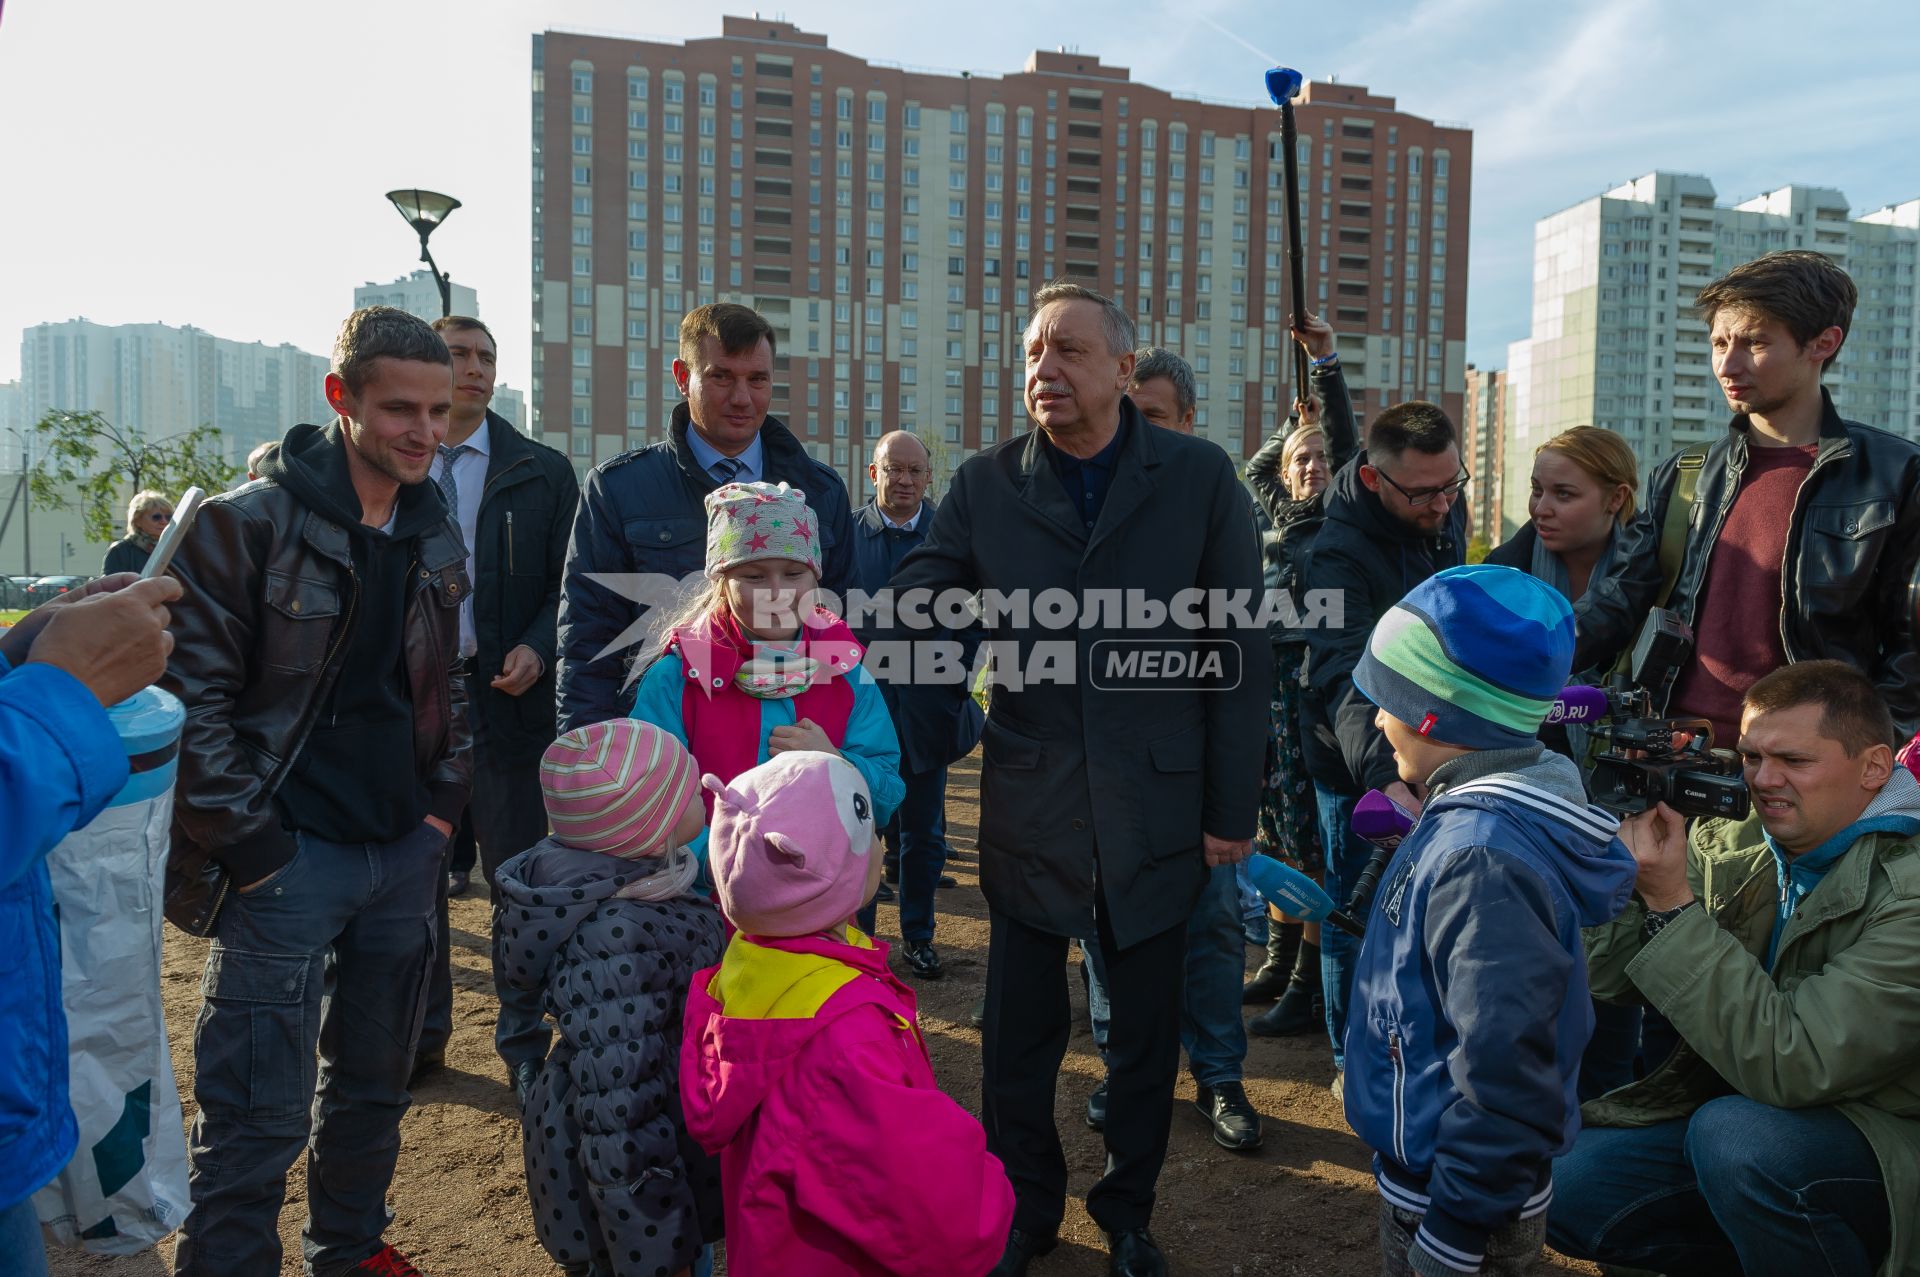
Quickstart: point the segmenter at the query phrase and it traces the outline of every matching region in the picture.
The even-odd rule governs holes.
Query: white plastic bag
[[[71,1103],[80,1128],[76,1154],[59,1176],[33,1196],[37,1216],[61,1244],[105,1254],[128,1255],[150,1248],[180,1226],[189,1210],[188,1165],[181,1106],[171,1063],[161,993],[162,896],[172,802],[172,748],[177,748],[180,714],[177,699],[152,690],[111,712],[135,760],[136,773],[111,807],[58,844],[47,860],[59,919],[63,1002],[68,1024]]]

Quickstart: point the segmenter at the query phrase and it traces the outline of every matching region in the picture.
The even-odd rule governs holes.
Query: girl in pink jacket
[[[859,771],[836,754],[786,752],[724,784],[709,774],[702,783],[714,796],[709,859],[722,912],[736,929],[719,965],[693,976],[682,1043],[681,1087],[687,1130],[721,1160],[728,1272],[735,1277],[980,1276],[999,1262],[1015,1204],[1012,1190],[978,1123],[939,1089],[917,1023],[914,994],[888,970],[885,946],[847,923],[876,887],[881,865],[871,798]]]

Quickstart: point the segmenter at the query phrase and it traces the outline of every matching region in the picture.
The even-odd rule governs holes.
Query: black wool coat
[[[1051,935],[1093,936],[1096,893],[1122,948],[1185,923],[1206,879],[1201,837],[1251,838],[1259,799],[1272,657],[1265,631],[1255,627],[1183,629],[1167,607],[1181,591],[1219,590],[1258,612],[1263,577],[1249,498],[1225,452],[1210,441],[1151,427],[1123,397],[1113,479],[1094,529],[1086,529],[1036,430],[978,454],[958,469],[922,546],[907,557],[892,579],[897,598],[912,589],[1060,592],[1078,604],[1078,621],[1062,630],[1042,624],[1043,607],[988,620],[996,678],[985,727],[980,844],[983,888],[991,907]],[[1207,645],[1223,654],[1221,678],[1127,676],[1115,661],[1135,649],[1199,654]],[[1121,625],[1128,595],[1163,616],[1146,628]],[[1048,646],[1071,667],[1032,680]],[[910,686],[902,698],[953,695],[964,688]]]

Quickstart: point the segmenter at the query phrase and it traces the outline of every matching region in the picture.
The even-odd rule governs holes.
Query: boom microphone
[[[1326,922],[1356,937],[1363,935],[1363,928],[1345,913],[1337,909],[1326,892],[1303,873],[1263,853],[1255,853],[1246,861],[1247,877],[1264,898],[1287,915],[1309,922]]]
[[[1583,724],[1595,722],[1608,716],[1611,702],[1607,692],[1597,687],[1581,685],[1566,686],[1552,704],[1545,720],[1546,724]]]

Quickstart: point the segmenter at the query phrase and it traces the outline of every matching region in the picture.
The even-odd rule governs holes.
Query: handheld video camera
[[[1733,750],[1713,748],[1711,723],[1701,718],[1660,718],[1653,715],[1656,694],[1663,694],[1684,663],[1693,641],[1690,629],[1672,611],[1654,609],[1636,641],[1629,674],[1612,677],[1605,693],[1606,711],[1593,730],[1606,741],[1607,749],[1594,758],[1587,781],[1592,802],[1622,817],[1644,811],[1661,802],[1685,816],[1744,819],[1751,807],[1739,757]]]

